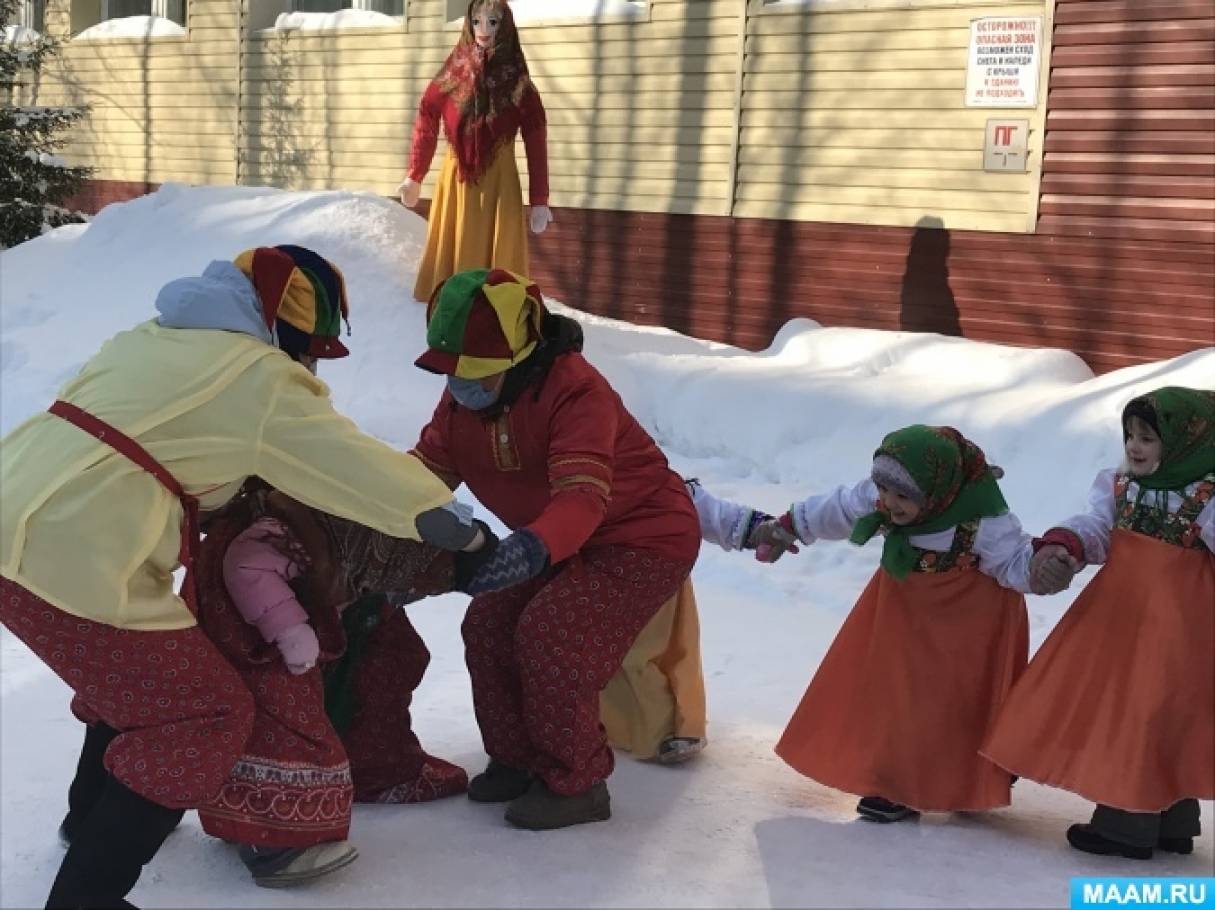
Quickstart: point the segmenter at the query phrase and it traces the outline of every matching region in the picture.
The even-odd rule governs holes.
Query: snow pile
[[[352,835],[363,856],[350,872],[289,895],[253,889],[233,850],[204,836],[193,817],[173,836],[131,897],[136,904],[166,906],[967,906],[1065,906],[1072,875],[1197,875],[1212,867],[1212,838],[1205,834],[1194,857],[1160,857],[1150,865],[1078,855],[1065,846],[1061,832],[1092,808],[1076,797],[1021,781],[1009,810],[971,816],[929,816],[918,823],[886,827],[856,822],[853,798],[815,785],[785,767],[770,751],[828,645],[878,560],[879,542],[863,548],[825,542],[769,567],[706,546],[694,574],[701,618],[712,744],[698,763],[674,770],[621,759],[611,784],[615,817],[610,823],[538,835],[509,830],[497,809],[459,800],[409,807],[359,806]],[[1013,511],[1035,532],[1081,508],[1093,474],[1120,459],[1119,412],[1129,397],[1165,384],[1211,387],[1215,348],[1094,378],[1082,361],[1067,352],[1004,347],[936,336],[791,323],[759,354],[553,306],[584,323],[587,357],[605,373],[682,474],[700,477],[709,489],[775,511],[812,492],[862,477],[883,434],[911,422],[954,423],[1008,471],[1002,484]],[[424,310],[410,295],[426,227],[418,215],[371,194],[166,186],[154,195],[104,209],[90,225],[72,225],[0,254],[0,433],[52,402],[56,388],[111,334],[153,315],[152,302],[161,284],[252,246],[294,243],[312,247],[343,268],[351,301],[351,358],[321,365],[339,407],[365,429],[402,448],[411,446],[438,399],[442,380],[412,366],[424,346]],[[79,746],[80,728],[67,711],[67,690],[6,631],[0,637],[0,904],[40,906],[61,856],[54,835]],[[458,629],[465,598],[449,594],[409,610],[434,659],[414,702],[415,727],[429,750],[478,771],[484,759],[472,710]],[[1054,598],[1028,598],[1035,646],[1072,600],[1076,590]]]
[[[16,45],[25,45],[34,44],[41,40],[42,34],[35,29],[19,25],[6,25],[0,35],[0,43]]]
[[[371,10],[342,9],[331,13],[307,12],[280,13],[276,19],[272,30],[298,30],[303,31],[357,28],[376,28],[399,27],[402,21],[402,17],[395,17]]]
[[[167,18],[157,16],[140,15],[104,20],[78,33],[73,40],[186,36],[187,31],[183,26]]]
[[[564,20],[580,20],[600,18],[619,18],[642,19],[646,17],[648,4],[643,0],[512,0],[510,7],[515,22],[520,25],[541,22],[556,22]]]

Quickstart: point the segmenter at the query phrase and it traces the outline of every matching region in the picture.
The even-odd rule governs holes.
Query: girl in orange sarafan
[[[1085,563],[1104,564],[1045,641],[1005,705],[983,752],[1015,774],[1077,793],[1098,803],[1090,822],[1069,827],[1068,843],[1084,852],[1148,860],[1156,849],[1189,855],[1199,831],[1199,799],[1215,798],[1215,504],[1215,392],[1168,386],[1131,400],[1122,416],[1125,464],[1099,473],[1089,492],[1089,511],[1068,519],[1035,541],[1035,563],[1053,564],[1069,577]]]
[[[398,190],[403,205],[415,207],[437,144],[440,122],[449,145],[429,212],[427,237],[414,288],[415,299],[426,302],[442,280],[467,269],[500,268],[519,274],[530,274],[521,187],[514,152],[514,138],[521,131],[527,156],[529,178],[530,226],[533,233],[541,234],[552,220],[548,204],[546,117],[540,97],[531,80],[510,7],[502,0],[474,0],[468,6],[460,39],[423,95],[415,123],[408,173]]]
[[[885,537],[880,566],[842,626],[777,745],[776,752],[795,769],[822,784],[861,796],[857,811],[866,819],[887,823],[911,817],[918,811],[978,811],[1007,806],[1012,776],[977,753],[1002,702],[1028,662],[1028,620],[1023,593],[1029,590],[1030,537],[1007,507],[996,479],[1003,473],[988,465],[983,452],[953,428],[914,425],[889,434],[876,452],[870,476],[858,484],[798,502],[778,521],[805,543],[846,537],[861,544],[881,532]]]

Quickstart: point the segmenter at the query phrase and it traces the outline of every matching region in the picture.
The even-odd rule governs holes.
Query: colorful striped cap
[[[260,300],[267,327],[277,331],[281,348],[293,354],[332,359],[344,357],[350,352],[339,339],[342,319],[348,319],[349,309],[343,276],[336,266],[311,250],[293,244],[247,250],[236,257],[235,264],[252,282]]]
[[[505,371],[531,354],[540,340],[542,321],[547,312],[539,288],[527,278],[502,269],[479,269],[457,273],[436,288],[427,309],[427,351],[416,360],[416,365],[431,372],[469,379],[480,379]]]

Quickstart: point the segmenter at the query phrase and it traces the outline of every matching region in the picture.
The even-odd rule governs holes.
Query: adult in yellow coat
[[[460,525],[448,488],[415,458],[367,436],[334,410],[327,387],[313,375],[316,359],[347,354],[337,335],[348,305],[341,273],[319,255],[298,246],[251,250],[232,262],[212,262],[201,277],[170,282],[156,300],[160,316],[111,338],[62,390],[52,409],[26,420],[0,443],[0,620],[75,691],[74,713],[90,724],[71,800],[72,840],[47,902],[52,907],[130,906],[124,899],[185,810],[207,805],[239,759],[252,725],[254,698],[195,622],[190,571],[200,517],[224,505],[250,475],[257,475],[300,502],[397,537],[420,539],[419,527],[439,528],[451,549],[476,549],[483,538],[475,526]],[[305,856],[278,857],[283,865],[319,875],[357,856],[344,841]],[[188,569],[182,597],[175,594],[173,573],[182,564]]]

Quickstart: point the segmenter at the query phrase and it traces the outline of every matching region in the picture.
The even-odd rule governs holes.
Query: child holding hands
[[[912,817],[919,811],[984,810],[1008,805],[1012,776],[977,754],[995,713],[1027,662],[1028,622],[1023,593],[1029,589],[1030,540],[1007,507],[998,485],[999,469],[989,467],[982,451],[953,428],[914,425],[889,434],[875,454],[870,476],[855,485],[803,500],[778,519],[761,520],[756,532],[772,549],[763,555],[769,562],[800,542],[846,538],[861,545],[880,532],[886,536],[880,566],[840,630],[778,744],[775,751],[796,770],[828,786],[861,796],[857,811],[865,818],[886,823]],[[790,538],[773,537],[775,528],[784,528]]]
[[[1040,648],[1025,675],[1010,696],[983,751],[996,763],[1016,774],[1077,793],[1098,803],[1089,823],[1072,825],[1066,833],[1071,846],[1085,852],[1148,860],[1156,849],[1188,854],[1199,831],[1199,800],[1215,797],[1215,473],[1215,392],[1168,386],[1130,401],[1121,418],[1126,460],[1120,468],[1100,471],[1089,493],[1089,511],[1068,519],[1035,541],[1038,575],[1061,574],[1065,583],[1083,563],[1104,564]]]

